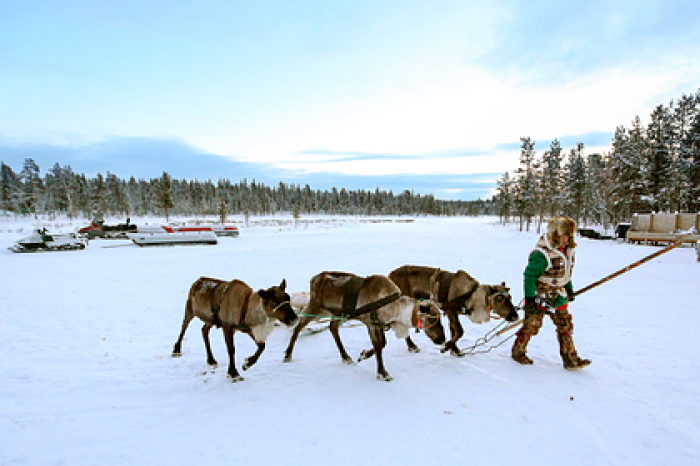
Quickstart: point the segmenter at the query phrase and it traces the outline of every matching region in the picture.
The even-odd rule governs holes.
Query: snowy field
[[[179,359],[169,355],[179,332],[188,288],[200,276],[243,280],[256,289],[276,285],[285,277],[290,291],[307,291],[310,277],[324,270],[345,270],[361,275],[386,273],[403,264],[431,265],[448,270],[464,269],[483,283],[508,282],[517,305],[522,298],[522,271],[538,234],[497,225],[494,219],[417,218],[412,222],[372,222],[350,217],[303,223],[296,228],[289,217],[277,217],[282,223],[251,223],[238,238],[219,238],[219,245],[140,248],[121,240],[92,240],[86,250],[15,255],[6,248],[30,231],[31,221],[0,220],[0,465],[439,465],[700,465],[700,265],[692,248],[677,248],[581,296],[572,304],[577,350],[594,363],[580,372],[563,370],[553,326],[549,318],[528,349],[536,364],[524,367],[509,359],[512,340],[486,353],[457,358],[440,352],[423,334],[413,335],[423,352],[409,354],[403,341],[389,334],[384,363],[395,381],[377,382],[375,359],[344,366],[328,331],[300,336],[291,364],[281,362],[291,331],[276,327],[258,364],[242,374],[246,380],[235,384],[226,378],[226,350],[220,330],[212,330],[212,348],[221,365],[215,369],[207,367],[198,319],[191,324]],[[579,238],[574,284],[579,289],[659,249],[655,247]],[[347,351],[354,357],[371,345],[365,328],[346,324],[340,329]],[[473,325],[463,318],[466,333],[459,346],[467,348],[497,324]],[[238,368],[255,349],[251,339],[239,333],[236,338]],[[46,221],[49,231],[68,230],[87,224],[83,221]]]

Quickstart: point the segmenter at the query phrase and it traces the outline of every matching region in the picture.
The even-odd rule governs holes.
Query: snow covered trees
[[[607,227],[630,218],[633,213],[657,212],[700,212],[700,91],[694,95],[685,95],[666,106],[660,105],[653,110],[646,128],[637,115],[630,127],[619,126],[615,132],[609,153],[585,155],[582,143],[571,149],[562,168],[562,148],[557,140],[552,141],[550,148],[538,159],[535,150],[535,143],[528,138],[522,138],[520,165],[512,180],[507,172],[498,182],[494,198],[498,215],[504,216],[517,215],[528,220],[535,211],[550,216],[562,214],[573,218],[584,224],[591,222],[602,224]]]
[[[308,185],[288,185],[281,182],[274,188],[254,181],[243,180],[237,184],[222,178],[218,182],[174,179],[167,173],[148,181],[131,177],[126,182],[108,171],[105,177],[98,173],[93,179],[73,172],[70,167],[57,164],[42,178],[35,162],[28,158],[19,176],[8,166],[3,164],[0,179],[0,210],[22,214],[55,214],[82,215],[88,219],[97,213],[107,216],[180,215],[193,216],[215,216],[225,219],[227,215],[267,215],[281,212],[292,213],[297,205],[300,214],[401,215],[474,215],[494,214],[494,200],[460,201],[437,200],[431,195],[421,195],[407,189],[399,195],[377,189],[370,191],[332,188],[328,191],[314,190]]]

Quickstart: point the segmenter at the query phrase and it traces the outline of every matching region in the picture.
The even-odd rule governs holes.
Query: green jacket
[[[536,297],[536,282],[544,273],[548,266],[547,258],[539,251],[534,251],[529,255],[528,263],[524,271],[524,296],[532,298]],[[553,303],[554,307],[558,307],[566,303],[566,299],[562,296],[558,296]],[[571,280],[563,287],[568,291],[573,291],[573,285]]]

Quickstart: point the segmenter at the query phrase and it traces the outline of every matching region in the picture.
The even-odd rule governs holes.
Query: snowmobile
[[[97,217],[92,221],[91,225],[81,228],[78,232],[85,235],[90,239],[97,237],[108,239],[128,239],[127,233],[135,233],[137,230],[137,224],[130,224],[130,218],[127,218],[126,223],[114,225],[107,225],[101,218]]]
[[[36,228],[31,235],[25,237],[20,239],[14,244],[7,249],[17,253],[28,252],[53,251],[84,249],[87,244],[87,240],[74,232],[69,233],[51,234],[44,228]]]

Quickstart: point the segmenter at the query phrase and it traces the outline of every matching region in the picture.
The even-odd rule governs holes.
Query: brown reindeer
[[[406,338],[410,329],[422,327],[429,338],[438,345],[445,342],[444,330],[440,318],[440,310],[430,301],[423,302],[406,296],[401,296],[399,288],[385,276],[373,275],[365,278],[350,273],[340,272],[322,272],[311,278],[309,302],[294,330],[284,356],[284,362],[290,362],[294,346],[300,332],[310,322],[324,316],[331,316],[330,329],[344,363],[353,364],[352,360],[345,350],[339,335],[339,328],[343,320],[348,319],[358,320],[366,325],[372,342],[372,349],[363,351],[357,362],[376,355],[378,380],[388,381],[393,380],[384,367],[382,351],[386,344],[384,330],[387,326],[393,329],[398,338]]]
[[[235,352],[233,335],[236,330],[246,333],[257,343],[257,351],[245,360],[244,371],[254,365],[264,350],[266,340],[273,328],[275,321],[278,320],[288,326],[296,325],[298,318],[290,304],[290,297],[285,291],[287,281],[283,279],[280,285],[271,287],[266,290],[261,289],[256,292],[241,280],[226,281],[201,276],[191,287],[187,299],[181,332],[173,348],[172,356],[177,357],[181,356],[181,344],[187,328],[193,318],[197,317],[203,321],[202,334],[207,354],[207,363],[213,366],[218,365],[210,348],[209,331],[215,325],[222,328],[229,356],[228,376],[235,382],[245,380],[239,374],[235,366]]]
[[[518,314],[512,303],[508,288],[504,282],[500,285],[485,285],[481,284],[466,272],[462,270],[452,273],[437,268],[411,265],[405,265],[396,269],[389,274],[389,278],[401,289],[402,294],[416,298],[432,298],[440,307],[448,319],[450,326],[451,338],[445,345],[442,351],[447,351],[456,356],[464,356],[463,352],[457,347],[456,342],[463,336],[464,331],[459,319],[459,314],[465,314],[474,323],[480,324],[489,321],[491,311],[510,322],[518,320]],[[409,350],[415,351],[416,346],[408,336],[406,340]]]

